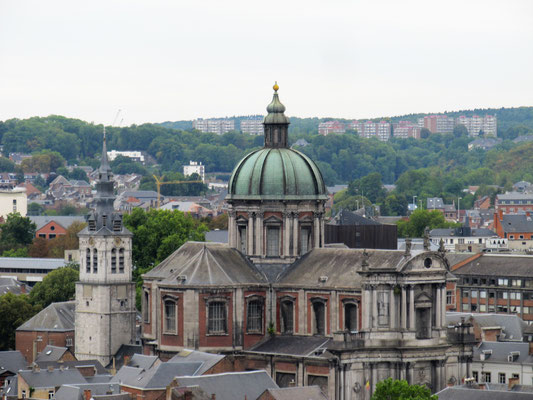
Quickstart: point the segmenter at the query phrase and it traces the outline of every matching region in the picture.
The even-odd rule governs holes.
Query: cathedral
[[[188,242],[143,276],[142,299],[142,341],[144,354],[154,354],[166,360],[185,348],[228,354],[236,371],[265,369],[280,386],[320,385],[330,399],[370,399],[378,381],[391,377],[428,386],[434,392],[470,376],[472,346],[464,326],[448,327],[445,322],[446,284],[454,279],[444,252],[414,251],[407,245],[405,251],[349,249],[342,245],[324,245],[326,188],[319,169],[309,157],[289,147],[288,140],[289,119],[279,98],[277,83],[264,120],[264,147],[245,156],[236,166],[229,181],[227,200],[229,211],[227,244]],[[134,286],[131,280],[131,234],[123,227],[121,216],[112,210],[112,183],[104,147],[99,183],[97,209],[88,219],[89,225],[80,235],[81,269],[76,291],[76,355],[80,358],[110,359],[121,343],[129,343],[134,336]]]

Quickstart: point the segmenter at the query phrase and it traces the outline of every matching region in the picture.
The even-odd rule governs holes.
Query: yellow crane
[[[154,174],[153,176],[156,182],[157,190],[157,205],[158,209],[160,206],[160,189],[162,185],[171,184],[176,184],[195,183],[203,183],[203,181],[201,180],[187,181],[163,181],[159,180],[163,177],[158,177]]]

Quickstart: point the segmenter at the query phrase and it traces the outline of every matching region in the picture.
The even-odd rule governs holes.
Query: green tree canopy
[[[15,332],[17,328],[34,315],[41,309],[39,306],[33,306],[30,302],[27,295],[15,295],[11,293],[8,293],[0,296],[0,351],[11,350],[15,350]]]
[[[32,243],[34,236],[35,238],[36,225],[27,217],[23,217],[18,213],[12,213],[7,216],[6,222],[0,226],[0,248],[2,251],[14,249],[26,246]]]
[[[432,210],[416,209],[411,215],[408,221],[401,220],[397,222],[398,228],[398,236],[406,238],[406,237],[415,238],[422,237],[424,233],[424,230],[427,226],[430,229],[455,227],[461,225],[452,222],[448,222],[444,219],[444,215],[438,210]]]
[[[407,381],[403,380],[394,380],[389,378],[377,383],[375,391],[370,400],[438,400],[437,395],[431,395],[430,389],[423,385],[417,385],[415,384],[409,385]]]
[[[61,302],[71,300],[74,298],[75,292],[75,284],[79,279],[79,270],[72,265],[70,265],[65,267],[59,268],[47,274],[40,283],[39,281],[30,292],[29,297],[32,304],[45,308],[46,307],[53,302]]]

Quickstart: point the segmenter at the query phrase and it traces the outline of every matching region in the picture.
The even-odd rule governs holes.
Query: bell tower
[[[75,354],[79,360],[90,359],[98,359],[105,367],[123,344],[129,344],[135,342],[135,285],[132,281],[132,233],[124,227],[121,214],[114,211],[114,184],[107,156],[105,128],[104,129],[103,149],[96,187],[95,208],[87,217],[88,226],[79,233],[80,269],[80,279],[76,286]]]

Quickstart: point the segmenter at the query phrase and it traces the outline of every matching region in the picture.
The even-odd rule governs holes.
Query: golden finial
[[[279,87],[276,80],[274,87],[273,85],[273,89],[277,92],[279,89]]]

